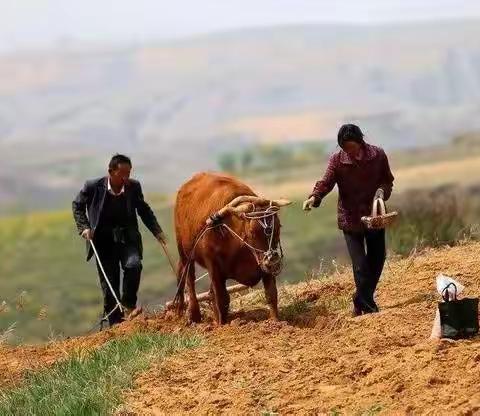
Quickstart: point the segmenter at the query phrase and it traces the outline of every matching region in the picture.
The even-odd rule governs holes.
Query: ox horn
[[[211,225],[215,220],[221,219],[230,214],[239,214],[248,212],[251,208],[251,204],[262,204],[269,203],[269,201],[263,198],[257,196],[249,195],[242,195],[244,196],[239,196],[234,199],[229,203],[217,212],[214,216],[207,219],[207,225]]]
[[[246,203],[252,203],[261,204],[268,203],[268,200],[265,199],[257,196],[249,195],[245,195],[237,197],[235,199],[230,202],[227,206],[230,207],[235,207],[241,204]]]
[[[222,219],[227,213],[248,212],[247,208],[251,206],[251,204],[263,204],[269,202],[263,198],[257,196],[253,196],[245,195],[243,196],[239,196],[234,199],[216,214]]]
[[[292,202],[289,200],[285,199],[281,198],[283,199],[273,200],[271,202],[272,205],[280,208],[281,207],[287,206],[291,204]]]

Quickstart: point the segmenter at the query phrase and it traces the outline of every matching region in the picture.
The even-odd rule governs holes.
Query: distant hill
[[[480,69],[480,21],[466,21],[408,24],[385,26],[312,25],[279,27],[230,32],[177,41],[132,47],[75,51],[58,51],[0,56],[0,149],[3,159],[0,168],[0,198],[4,207],[47,207],[65,203],[86,177],[102,174],[107,159],[112,152],[122,151],[133,155],[137,174],[150,192],[172,192],[191,172],[215,167],[219,153],[257,142],[332,140],[340,123],[352,120],[361,124],[372,140],[390,148],[411,147],[441,142],[463,132],[479,129]]]

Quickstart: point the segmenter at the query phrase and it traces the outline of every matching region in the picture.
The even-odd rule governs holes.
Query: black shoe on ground
[[[357,307],[357,306],[354,305],[352,313],[352,317],[357,317],[362,315],[363,313],[362,309]]]
[[[373,301],[372,303],[365,305],[364,309],[363,307],[363,312],[366,314],[374,313],[378,313],[379,311],[379,309],[376,303]]]

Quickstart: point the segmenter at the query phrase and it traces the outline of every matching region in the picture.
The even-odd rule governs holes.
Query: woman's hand
[[[380,199],[384,200],[384,190],[381,188],[380,188],[376,191],[375,195],[375,199]]]
[[[316,197],[312,196],[311,197],[304,201],[303,204],[303,210],[308,212],[309,210],[310,212],[315,202],[315,198]]]

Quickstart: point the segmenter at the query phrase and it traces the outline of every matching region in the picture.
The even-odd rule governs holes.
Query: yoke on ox
[[[277,214],[281,207],[291,203],[285,200],[267,200],[259,197],[244,183],[230,176],[212,173],[201,173],[196,175],[182,186],[178,192],[175,207],[175,229],[179,254],[178,275],[178,287],[174,302],[178,312],[183,313],[185,306],[184,292],[186,284],[188,296],[188,317],[191,322],[198,322],[202,319],[195,289],[195,263],[206,269],[210,277],[210,290],[216,321],[220,324],[226,324],[230,300],[226,285],[227,279],[232,279],[251,288],[262,280],[271,317],[278,320],[278,305],[276,279],[281,270],[283,254],[280,242],[280,222]]]

